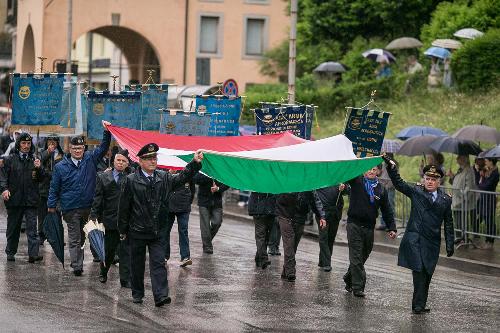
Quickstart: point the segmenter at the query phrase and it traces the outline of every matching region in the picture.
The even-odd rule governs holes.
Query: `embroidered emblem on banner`
[[[22,99],[26,99],[29,98],[31,92],[29,86],[21,86],[18,93],[20,98]]]
[[[100,116],[100,115],[104,114],[104,104],[102,103],[95,103],[93,107],[93,113]]]

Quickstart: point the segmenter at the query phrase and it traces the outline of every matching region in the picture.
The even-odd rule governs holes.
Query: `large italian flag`
[[[185,162],[189,162],[192,158],[194,150],[204,149],[204,159],[202,165],[202,172],[215,179],[236,189],[275,194],[306,191],[334,185],[347,181],[361,174],[376,165],[382,163],[381,157],[358,158],[354,155],[351,142],[343,135],[339,135],[315,141],[295,140],[284,133],[282,137],[275,136],[288,144],[279,145],[274,143],[274,147],[248,150],[218,151],[206,148],[210,142],[213,146],[215,138],[221,140],[219,149],[224,149],[222,142],[227,141],[230,145],[237,137],[197,137],[199,148],[192,147],[191,151],[186,155],[187,149],[178,149],[169,145],[168,140],[152,140],[143,143],[156,142],[161,148],[159,154],[161,159],[163,154],[175,154]],[[121,146],[130,150],[129,143],[133,136],[136,140],[140,132],[152,139],[149,135],[154,135],[157,139],[161,139],[162,134],[127,129],[110,126],[111,131]],[[238,137],[242,140],[248,138],[266,143],[272,146],[270,136]],[[124,139],[123,132],[134,134]],[[167,136],[174,141],[174,135]]]

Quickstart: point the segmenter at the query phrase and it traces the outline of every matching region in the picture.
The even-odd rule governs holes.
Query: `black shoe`
[[[296,280],[296,276],[294,275],[291,275],[287,276],[287,281],[292,282],[294,282]]]
[[[205,249],[204,248],[203,253],[209,254],[213,254],[213,250],[211,249]]]
[[[156,302],[155,301],[155,306],[158,307],[160,307],[166,304],[170,304],[171,302],[171,298],[168,296],[163,298],[160,301]]]
[[[106,283],[107,281],[107,275],[99,275],[99,281],[102,283]]]
[[[353,295],[357,297],[365,297],[366,295],[363,291],[359,290],[355,290],[357,291],[353,291]]]
[[[115,265],[119,263],[119,257],[117,256],[115,256],[113,260],[112,264]]]
[[[282,274],[281,275],[281,279],[287,280],[285,279],[287,279],[286,275]]]
[[[143,299],[141,298],[133,298],[133,303],[137,304],[141,304],[143,303]]]
[[[120,279],[120,284],[122,288],[129,288],[130,290],[131,286],[129,281],[121,280]]]
[[[94,257],[93,260],[94,263],[98,263],[99,262],[100,264],[101,260],[98,258]]]
[[[73,273],[75,276],[81,276],[83,272],[83,270],[74,270]]]
[[[345,286],[345,290],[350,293],[351,292],[353,291],[352,286],[351,286],[347,284]]]
[[[264,261],[261,265],[260,267],[263,269],[266,269],[269,265],[270,267],[271,261],[267,260],[268,261]]]
[[[12,262],[16,261],[15,260],[15,256],[13,255],[7,255],[7,261]]]
[[[332,267],[330,266],[326,266],[322,267],[323,271],[326,272],[330,272],[332,269]]]
[[[28,262],[31,263],[36,263],[34,262],[39,261],[43,260],[43,256],[36,256],[34,257],[29,257]]]

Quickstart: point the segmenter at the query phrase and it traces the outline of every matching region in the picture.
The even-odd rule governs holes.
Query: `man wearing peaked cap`
[[[109,122],[103,121],[102,124],[104,128],[103,134],[103,138],[100,145],[92,151],[85,151],[84,140],[82,137],[75,137],[71,139],[70,149],[70,153],[63,158],[54,168],[52,175],[47,203],[48,211],[50,214],[56,212],[56,206],[59,201],[64,220],[67,224],[68,230],[68,244],[73,272],[75,276],[81,276],[83,271],[84,250],[82,248],[84,241],[84,236],[83,227],[87,223],[94,196],[96,184],[97,167],[97,163],[108,150],[111,140],[111,134],[107,129]]]
[[[142,158],[156,156],[159,149],[159,146],[155,143],[149,143],[141,148],[137,154],[137,157]]]
[[[442,170],[435,165],[428,165],[424,167],[423,170],[424,175],[435,178],[440,178],[444,177],[444,174]]]
[[[4,166],[0,171],[0,189],[8,213],[6,234],[7,240],[7,245],[5,250],[8,261],[15,261],[15,255],[17,252],[22,220],[24,215],[26,222],[26,233],[28,240],[28,248],[29,262],[32,263],[43,259],[39,254],[39,240],[37,234],[37,208],[39,201],[39,182],[42,180],[44,173],[41,167],[41,161],[33,156],[34,148],[31,135],[27,133],[22,133],[17,137],[14,152],[4,159]]]
[[[146,247],[149,252],[149,263],[152,288],[155,305],[159,307],[170,303],[171,299],[168,294],[168,287],[167,272],[164,260],[167,229],[168,209],[168,199],[171,193],[191,180],[196,173],[201,169],[201,162],[204,156],[200,150],[196,152],[192,161],[180,173],[173,175],[157,169],[157,154],[159,147],[154,143],[150,143],[142,147],[138,153],[140,167],[134,173],[127,176],[126,181],[122,185],[118,211],[118,221],[121,240],[128,239],[130,244],[131,264],[131,282],[133,303],[141,303],[144,296],[144,276],[146,253]]]
[[[439,256],[441,239],[441,226],[444,221],[444,228],[447,256],[452,256],[454,252],[454,231],[451,207],[452,199],[439,188],[440,180],[444,175],[440,168],[435,165],[428,165],[423,168],[424,178],[424,184],[413,185],[405,182],[400,176],[395,163],[386,156],[382,156],[386,162],[388,173],[396,189],[411,199],[411,211],[407,227],[400,245],[398,259],[398,265],[412,270],[414,290],[412,304],[412,313],[421,314],[431,311],[426,307],[429,287]]]
[[[97,220],[104,225],[105,229],[104,239],[105,251],[105,262],[101,262],[99,281],[106,284],[109,269],[112,265],[118,245],[120,262],[119,269],[121,287],[130,288],[130,254],[128,240],[124,240],[120,243],[120,237],[118,229],[118,207],[121,191],[121,187],[128,173],[129,165],[128,154],[128,150],[118,150],[114,157],[112,169],[97,174],[97,180],[94,199],[89,217],[90,220]]]

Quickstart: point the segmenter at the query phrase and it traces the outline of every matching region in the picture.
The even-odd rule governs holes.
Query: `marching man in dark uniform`
[[[34,148],[32,141],[32,137],[27,133],[23,133],[16,139],[15,151],[5,158],[4,163],[4,167],[0,169],[0,188],[5,205],[8,213],[6,234],[7,238],[7,245],[5,250],[8,261],[15,261],[15,255],[17,252],[23,215],[26,219],[26,232],[28,240],[28,253],[29,257],[28,261],[31,263],[44,259],[39,254],[39,240],[37,234],[37,208],[39,201],[39,183],[43,177],[43,168],[41,168],[41,161],[33,156]]]
[[[256,252],[255,258],[256,266],[265,269],[272,263],[269,260],[267,250],[267,246],[271,233],[272,228],[275,223],[276,215],[276,195],[265,193],[251,192],[248,204],[248,212],[250,216],[252,216],[255,223],[255,230]]]
[[[118,219],[121,239],[129,238],[131,255],[131,280],[133,303],[142,303],[144,295],[144,277],[146,253],[146,246],[149,251],[149,266],[155,305],[159,307],[170,303],[171,299],[168,295],[168,288],[167,271],[165,265],[165,237],[167,225],[168,205],[168,198],[171,191],[182,186],[191,179],[201,168],[201,162],[204,156],[199,150],[194,155],[194,159],[180,173],[173,175],[157,169],[157,152],[159,148],[157,144],[151,143],[141,148],[138,154],[140,167],[132,174],[128,176],[122,187],[119,205]]]
[[[107,274],[113,262],[115,255],[115,251],[120,243],[120,263],[119,267],[120,277],[120,282],[122,287],[130,287],[129,260],[128,240],[124,240],[122,245],[120,242],[120,235],[118,229],[118,206],[121,190],[121,185],[125,180],[129,163],[127,150],[120,150],[115,156],[113,163],[113,169],[99,173],[98,172],[94,199],[89,217],[90,220],[97,220],[104,224],[105,230],[104,240],[105,248],[105,263],[101,262],[99,280],[104,284],[107,280]]]
[[[439,189],[440,180],[444,175],[442,170],[434,165],[428,165],[423,169],[424,177],[424,184],[410,185],[401,179],[394,162],[384,156],[387,163],[387,169],[390,177],[396,189],[410,198],[411,202],[411,209],[409,221],[403,238],[400,245],[398,261],[398,265],[412,270],[414,289],[412,304],[412,310],[416,315],[431,311],[426,306],[430,282],[439,257],[441,238],[441,226],[444,221],[444,232],[448,258],[454,254],[454,232],[451,205],[451,197]]]

